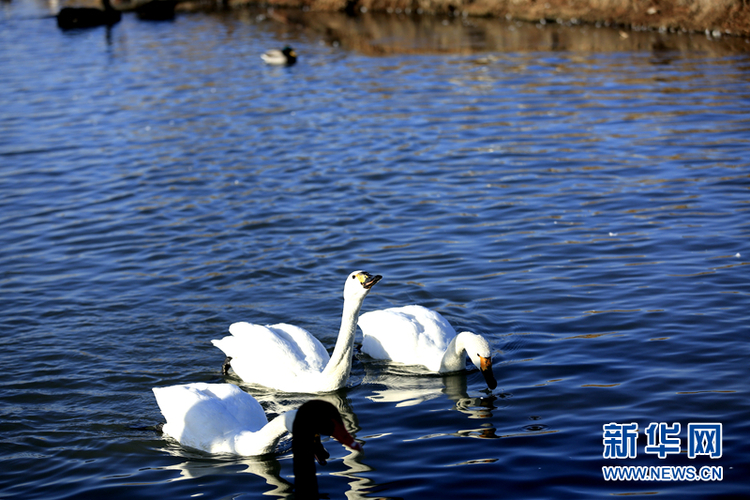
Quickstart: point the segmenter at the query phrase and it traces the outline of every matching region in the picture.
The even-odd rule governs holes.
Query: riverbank
[[[650,29],[666,31],[706,32],[716,37],[729,35],[750,36],[750,4],[745,0],[263,0],[262,4],[274,7],[301,8],[314,11],[344,11],[354,15],[361,12],[413,13],[481,17],[496,17],[533,22],[581,23],[611,25],[637,30]]]
[[[351,16],[367,13],[418,14],[476,18],[483,17],[539,23],[584,24],[619,27],[628,30],[656,30],[664,32],[704,32],[713,37],[732,36],[750,37],[750,0],[180,0],[177,9],[189,11],[247,6],[294,9],[316,12],[345,12]],[[113,0],[115,7],[121,10],[130,10],[150,0]],[[100,0],[62,0],[61,5],[79,5],[92,6],[100,4]]]

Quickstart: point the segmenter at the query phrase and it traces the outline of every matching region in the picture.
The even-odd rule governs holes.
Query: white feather
[[[446,373],[465,369],[467,354],[475,366],[482,370],[492,389],[497,385],[491,373],[491,354],[489,344],[482,336],[469,332],[462,332],[458,334],[443,316],[436,312],[418,305],[400,307],[368,312],[359,317],[358,323],[363,332],[362,351],[373,358],[388,360],[409,365],[421,365],[433,372]],[[482,368],[483,358],[486,365]]]
[[[269,423],[263,409],[256,399],[233,384],[194,383],[152,389],[159,407],[167,422],[163,427],[163,432],[178,441],[181,445],[211,453],[226,453],[247,456],[260,455],[273,452],[280,438],[291,429],[296,410],[278,416]]]
[[[233,335],[211,341],[231,359],[231,367],[243,381],[283,391],[309,393],[334,391],[344,386],[350,374],[356,325],[362,303],[370,289],[363,286],[369,275],[361,271],[356,271],[348,276],[344,288],[344,302],[340,329],[332,357],[328,354],[323,345],[305,329],[288,324],[260,325],[243,322],[231,324],[229,331]],[[375,276],[375,282],[381,278]]]

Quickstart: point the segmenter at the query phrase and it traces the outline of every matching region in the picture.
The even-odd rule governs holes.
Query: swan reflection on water
[[[179,471],[180,476],[173,478],[170,482],[196,479],[206,476],[225,474],[250,473],[262,478],[271,488],[264,494],[282,497],[292,494],[294,490],[293,482],[282,478],[282,465],[275,456],[265,457],[247,457],[225,456],[209,460],[205,455],[196,456],[181,463],[163,467],[162,469]],[[166,448],[163,451],[177,457],[184,458],[188,455],[182,450]]]
[[[418,366],[406,366],[395,363],[381,362],[367,364],[365,380],[367,384],[384,386],[380,389],[373,390],[371,395],[366,397],[372,401],[384,403],[395,403],[395,407],[404,407],[416,405],[439,397],[446,396],[454,403],[453,409],[460,411],[472,419],[486,419],[493,416],[493,410],[497,409],[496,400],[510,398],[509,394],[496,395],[486,389],[476,392],[485,392],[485,396],[470,396],[468,391],[467,372],[462,372],[437,375]]]
[[[270,487],[263,495],[285,498],[293,494],[294,490],[291,461],[291,448],[287,455],[275,455],[260,457],[245,457],[227,456],[210,460],[203,456],[196,455],[194,458],[172,465],[161,467],[161,469],[179,471],[180,475],[168,481],[172,482],[184,480],[192,480],[207,476],[226,474],[252,474],[261,478]],[[356,452],[351,452],[341,460],[346,470],[330,472],[331,476],[343,477],[347,479],[350,491],[345,494],[350,498],[363,498],[367,490],[373,487],[373,480],[357,475],[374,470],[361,462]],[[176,457],[185,458],[187,454],[176,449],[166,448],[162,450]],[[325,487],[321,486],[321,494],[326,494]],[[320,477],[326,473],[319,469]]]

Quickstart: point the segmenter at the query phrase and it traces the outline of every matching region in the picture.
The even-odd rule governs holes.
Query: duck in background
[[[272,49],[261,55],[261,57],[266,64],[273,65],[292,65],[296,63],[297,59],[297,53],[289,46],[285,46],[282,50]]]
[[[102,0],[103,9],[87,7],[65,7],[59,11],[56,17],[59,28],[64,30],[68,29],[89,28],[104,25],[110,26],[118,23],[121,19],[121,12],[111,6],[110,0]]]
[[[358,323],[363,332],[362,352],[375,359],[389,360],[409,365],[421,365],[435,373],[446,373],[465,370],[467,354],[473,364],[479,368],[488,386],[492,390],[498,386],[494,377],[489,343],[483,336],[468,332],[457,333],[444,317],[436,312],[418,305],[407,306],[373,311],[363,314],[359,318]]]

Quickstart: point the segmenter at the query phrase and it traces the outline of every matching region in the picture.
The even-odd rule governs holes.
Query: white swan
[[[471,359],[472,363],[480,369],[489,388],[494,390],[497,385],[492,369],[491,351],[488,342],[482,336],[469,332],[456,333],[453,327],[439,313],[418,305],[411,305],[374,311],[360,315],[358,323],[364,334],[361,350],[372,358],[389,360],[409,365],[421,365],[433,372],[443,373],[464,370],[466,366],[466,354]]]
[[[261,405],[256,399],[233,384],[192,383],[152,389],[159,407],[167,422],[161,431],[175,439],[184,446],[212,453],[227,453],[248,456],[260,455],[273,452],[279,440],[287,431],[291,432],[297,410],[286,412],[269,422]]]
[[[352,365],[353,344],[359,312],[364,299],[373,285],[381,279],[380,275],[373,276],[363,271],[355,271],[348,276],[344,288],[344,302],[340,329],[335,347],[330,357],[321,342],[304,329],[288,324],[278,324],[265,326],[243,322],[235,323],[228,328],[232,335],[218,340],[212,340],[213,344],[224,352],[227,357],[223,368],[226,375],[229,365],[243,381],[287,392],[312,393],[334,391],[344,386],[348,379]]]
[[[320,434],[329,435],[350,448],[359,451],[363,448],[347,431],[339,412],[331,403],[318,400],[308,401],[297,409],[285,413],[268,422],[261,406],[253,397],[232,384],[195,383],[153,389],[158,404],[167,421],[162,430],[185,446],[213,453],[228,453],[249,456],[273,452],[281,436],[288,431],[292,432],[293,465],[297,498],[318,498],[318,488],[313,457],[324,466],[329,455],[320,442]]]

